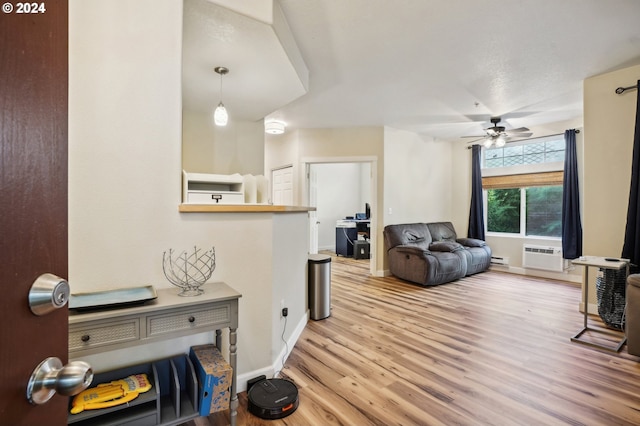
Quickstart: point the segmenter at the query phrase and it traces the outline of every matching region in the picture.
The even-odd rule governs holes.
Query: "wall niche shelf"
[[[307,212],[316,210],[316,207],[298,206],[272,205],[262,204],[249,204],[227,205],[185,204],[179,204],[179,212],[184,213],[261,213],[259,212],[276,213]]]

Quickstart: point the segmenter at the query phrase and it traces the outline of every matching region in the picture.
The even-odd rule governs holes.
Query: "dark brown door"
[[[68,360],[68,313],[67,306],[43,317],[33,315],[28,306],[28,292],[34,280],[43,273],[51,273],[67,279],[68,263],[67,209],[67,160],[68,0],[41,2],[43,7],[33,13],[19,13],[17,1],[3,2],[0,20],[0,328],[0,425],[66,425],[67,398],[56,394],[46,405],[31,405],[26,398],[27,383],[33,370],[47,357],[56,357],[66,364]],[[14,6],[11,12],[8,5]]]

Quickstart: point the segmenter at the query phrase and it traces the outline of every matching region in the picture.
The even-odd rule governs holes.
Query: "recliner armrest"
[[[427,255],[431,254],[431,252],[422,248],[416,246],[408,245],[399,245],[390,249],[390,251],[392,250],[396,251],[400,253],[412,254],[420,256],[421,255]]]
[[[438,241],[440,242],[435,242],[429,245],[429,249],[432,251],[443,252],[453,252],[464,249],[464,247],[460,243],[452,241]]]
[[[456,240],[456,241],[464,246],[469,247],[482,247],[487,245],[485,241],[479,239],[469,238],[460,238]]]

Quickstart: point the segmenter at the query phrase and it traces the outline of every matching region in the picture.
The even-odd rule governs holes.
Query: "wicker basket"
[[[617,269],[619,270],[609,269],[601,269],[596,280],[596,286],[598,313],[605,324],[609,327],[621,330],[625,329],[624,328],[625,299],[626,269]]]

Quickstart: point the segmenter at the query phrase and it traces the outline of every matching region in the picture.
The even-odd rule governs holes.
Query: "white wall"
[[[293,165],[294,185],[294,203],[303,205],[308,204],[308,200],[305,196],[305,164],[322,163],[340,161],[346,162],[361,161],[372,163],[371,176],[371,182],[378,182],[384,174],[383,153],[384,129],[379,127],[357,127],[355,128],[326,129],[298,129],[279,136],[267,136],[265,152],[265,168],[268,172],[274,168],[289,165]],[[371,249],[375,256],[371,263],[375,274],[381,275],[383,271],[377,267],[382,265],[384,255],[382,247],[381,205],[383,186],[379,182],[371,192],[372,199],[370,203],[372,207],[371,236]]]
[[[589,78],[584,81],[584,176],[583,207],[584,253],[588,255],[611,257],[620,257],[623,248],[630,184],[637,96],[638,90],[628,91],[621,95],[615,93],[615,88],[635,85],[640,77],[640,65],[623,69]],[[589,304],[593,305],[588,308],[595,313],[595,274],[590,274],[592,278]]]
[[[308,245],[308,219],[307,214],[299,214],[287,213],[275,215],[273,222],[273,243],[271,249],[274,255],[272,279],[271,307],[270,313],[272,322],[271,345],[272,351],[270,355],[276,370],[282,369],[283,347],[283,337],[288,343],[288,350],[291,351],[306,323],[308,307],[308,289],[306,280],[299,277],[307,278]],[[281,307],[288,307],[289,313],[286,319],[281,316]],[[255,282],[259,283],[259,276],[253,274]],[[260,352],[260,347],[252,346],[252,350]]]
[[[259,175],[263,174],[264,166],[264,127],[262,122],[239,122],[230,118],[227,126],[221,127],[213,125],[211,114],[206,114],[190,111],[183,111],[182,140],[182,165],[184,170],[193,173],[231,174],[238,173],[242,175],[248,174]]]
[[[289,323],[296,329],[306,321],[306,303],[302,302],[306,280],[304,269],[307,257],[307,213],[272,214],[268,213],[231,214],[178,213],[181,197],[181,44],[182,2],[173,0],[93,0],[71,0],[69,6],[69,281],[73,292],[90,291],[105,288],[152,285],[158,288],[172,287],[162,273],[162,255],[164,250],[216,246],[217,266],[211,281],[224,281],[241,293],[238,338],[238,374],[251,377],[258,371],[270,372],[276,361],[273,354],[281,352],[279,309],[274,301],[286,297],[290,310]],[[213,336],[201,336],[89,357],[96,371],[188,351],[189,345]],[[239,390],[246,384],[246,378],[238,380]]]
[[[300,194],[304,185],[304,175],[301,170],[304,161],[320,162],[343,158],[370,156],[377,159],[375,174],[379,185],[370,193],[376,196],[376,210],[371,212],[374,219],[372,233],[376,239],[376,275],[383,275],[386,268],[382,234],[383,225],[411,221],[430,221],[453,220],[453,197],[457,190],[453,192],[452,147],[451,142],[437,142],[423,139],[415,133],[388,128],[351,128],[347,129],[306,129],[294,131],[283,137],[275,138],[267,137],[265,156],[266,168],[292,164],[297,171],[296,192]],[[303,195],[296,195],[296,199],[304,203]],[[466,201],[465,214],[468,218],[468,201]],[[364,205],[360,199],[359,210]]]
[[[451,142],[434,142],[430,140],[425,140],[415,133],[385,127],[384,150],[385,173],[384,178],[384,225],[392,224],[420,222],[451,221],[452,203],[452,175],[451,171],[452,155]]]

